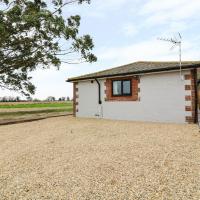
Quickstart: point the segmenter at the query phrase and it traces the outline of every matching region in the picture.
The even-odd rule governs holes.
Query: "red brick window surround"
[[[105,100],[108,101],[138,101],[139,99],[138,95],[139,89],[139,77],[135,77],[131,76],[130,77],[126,77],[112,78],[106,79],[106,80],[105,84],[106,88],[105,92],[106,96]],[[131,85],[130,90],[131,88],[131,90],[130,94],[118,95],[113,95],[113,81],[123,81],[121,80],[127,81],[125,80],[130,81]]]

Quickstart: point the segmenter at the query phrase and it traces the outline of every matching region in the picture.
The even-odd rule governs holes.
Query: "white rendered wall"
[[[77,109],[78,107],[78,111],[76,114],[77,117],[99,117],[96,115],[100,114],[98,112],[98,86],[96,82],[91,83],[91,81],[86,81],[82,82],[78,82],[77,89],[78,87],[78,96],[77,100],[78,104]]]
[[[163,73],[147,75],[140,76],[140,82],[139,86],[140,90],[139,96],[141,101],[104,101],[105,97],[105,88],[104,84],[105,80],[100,80],[101,84],[102,104],[100,107],[98,104],[98,87],[96,82],[86,81],[78,83],[78,110],[77,117],[101,117],[109,119],[128,120],[140,121],[163,122],[185,123],[185,116],[188,116],[192,113],[185,111],[185,105],[187,105],[185,101],[185,95],[189,94],[190,91],[185,91],[185,84],[187,84],[185,80],[181,80],[179,72],[170,72],[166,73]],[[184,74],[189,73],[189,71],[184,71]]]

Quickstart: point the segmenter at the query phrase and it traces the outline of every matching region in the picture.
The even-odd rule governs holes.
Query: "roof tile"
[[[71,82],[81,80],[93,79],[98,78],[104,78],[108,77],[126,75],[135,74],[140,75],[138,74],[151,73],[156,72],[173,70],[177,70],[180,68],[180,64],[177,62],[152,62],[138,61],[140,62],[136,62],[129,64],[113,68],[97,72],[84,75],[71,78],[70,78],[66,81]],[[200,67],[200,61],[185,61],[183,62],[182,63],[182,68],[185,69],[196,68]]]

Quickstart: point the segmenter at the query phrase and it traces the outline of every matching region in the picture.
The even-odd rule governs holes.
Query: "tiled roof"
[[[70,78],[66,81],[71,82],[81,80],[93,79],[98,78],[103,78],[115,76],[132,75],[137,74],[137,75],[141,74],[157,72],[168,71],[175,70],[179,70],[180,66],[178,62],[149,62],[139,61],[141,62],[136,62],[129,64],[113,68],[97,72],[71,78]],[[196,68],[200,67],[200,61],[185,61],[183,62],[182,63],[182,69],[189,69]]]

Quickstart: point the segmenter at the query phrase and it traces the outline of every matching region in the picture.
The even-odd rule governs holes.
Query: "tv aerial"
[[[178,31],[178,39],[175,35],[173,38],[158,38],[158,40],[159,40],[171,43],[172,45],[170,49],[171,50],[172,50],[176,47],[180,48],[179,49],[179,61],[180,71],[180,75],[181,79],[183,79],[182,74],[182,37],[180,33]]]

